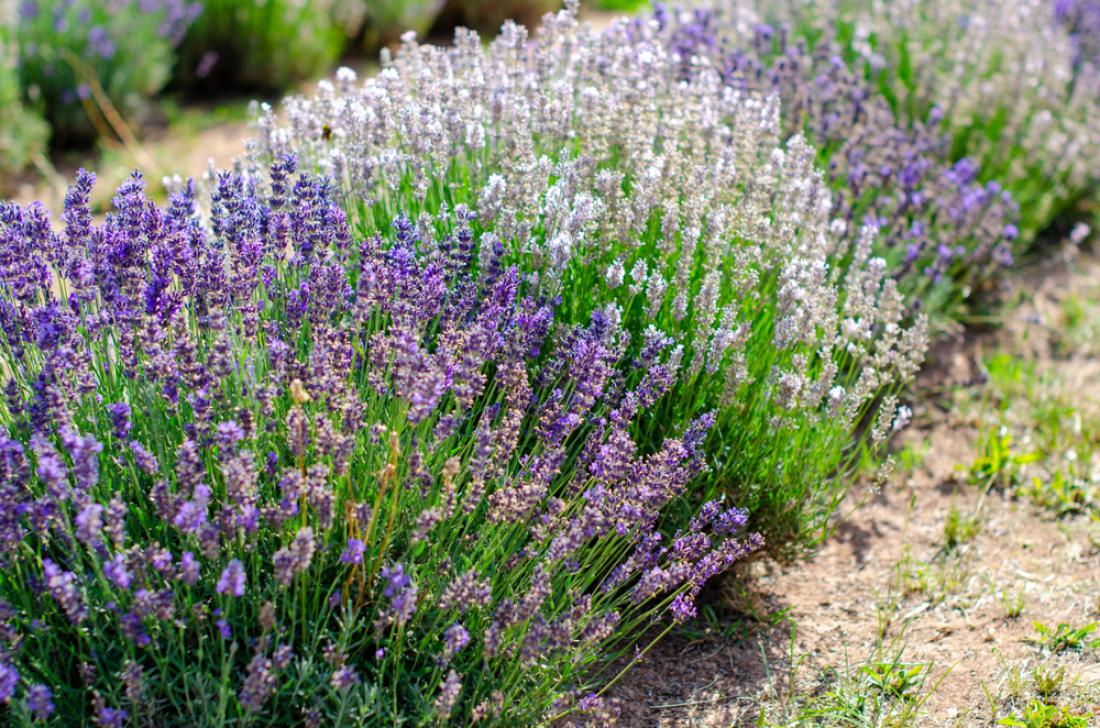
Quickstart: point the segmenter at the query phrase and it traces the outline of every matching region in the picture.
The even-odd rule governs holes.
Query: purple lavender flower
[[[128,611],[120,617],[120,621],[123,632],[130,641],[137,646],[143,648],[149,645],[152,640],[145,627],[142,617],[134,611]]]
[[[461,650],[470,642],[470,635],[464,626],[460,623],[456,623],[446,629],[443,636],[444,644],[444,660],[448,661]]]
[[[49,558],[44,558],[42,562],[46,586],[55,600],[72,623],[79,624],[87,617],[88,611],[76,583],[76,574],[63,570]]]
[[[191,551],[184,551],[181,556],[179,571],[179,577],[185,584],[194,585],[198,583],[200,576],[200,566],[198,561]]]
[[[104,574],[110,582],[120,589],[128,590],[132,583],[133,577],[128,567],[125,556],[120,553],[114,555],[112,558],[104,562],[103,567]]]
[[[96,724],[102,728],[124,728],[129,715],[128,711],[122,708],[102,707],[98,712],[96,716]]]
[[[200,483],[195,486],[192,498],[181,504],[173,521],[184,533],[195,535],[200,534],[207,523],[208,515],[207,510],[211,495],[211,490],[207,485]]]
[[[232,559],[222,572],[217,583],[216,590],[218,594],[229,594],[236,597],[242,597],[245,593],[245,583],[246,577],[243,565],[239,559]]]
[[[19,673],[14,666],[5,661],[0,660],[0,703],[9,703],[14,693],[20,678]]]
[[[400,626],[404,625],[411,617],[416,610],[417,594],[417,587],[406,573],[402,564],[398,563],[392,567],[383,567],[380,575],[384,585],[383,594],[390,601],[390,606],[383,618],[387,622]]]
[[[28,688],[27,695],[27,701],[28,707],[35,719],[42,721],[46,721],[56,710],[51,689],[47,686],[42,684],[33,684]]]
[[[123,441],[128,439],[132,428],[130,404],[123,402],[109,404],[107,408],[112,424],[114,436]]]
[[[681,622],[689,621],[697,616],[697,613],[694,602],[687,594],[680,593],[673,601],[670,607],[671,612],[676,621]]]
[[[475,571],[471,570],[451,580],[445,589],[439,601],[439,608],[445,610],[456,609],[463,613],[472,608],[489,606],[492,598],[491,582],[487,579],[481,579]]]
[[[245,433],[241,426],[235,421],[230,420],[225,422],[219,423],[217,427],[217,442],[219,447],[224,453],[228,452],[232,452],[238,442],[245,438]]]
[[[274,664],[272,660],[267,658],[259,648],[248,665],[245,680],[239,695],[239,701],[246,710],[253,712],[261,710],[276,687],[276,680],[273,671]]]
[[[96,548],[101,544],[100,535],[103,526],[102,517],[104,509],[99,503],[90,502],[81,508],[74,519],[76,527],[76,535],[78,539],[90,548]]]
[[[98,456],[104,447],[91,435],[82,436],[68,426],[64,426],[61,430],[62,441],[73,461],[72,472],[78,485],[81,489],[86,490],[94,486],[98,479]]]
[[[332,675],[330,682],[333,688],[338,691],[345,691],[356,685],[360,682],[360,678],[356,670],[352,666],[344,665],[335,670]]]
[[[155,457],[138,441],[132,440],[129,444],[132,453],[138,468],[148,475],[153,475],[157,473],[159,465]]]
[[[343,563],[354,564],[361,564],[363,560],[363,556],[365,551],[365,545],[362,540],[354,538],[349,538],[346,547],[341,554],[340,559]]]

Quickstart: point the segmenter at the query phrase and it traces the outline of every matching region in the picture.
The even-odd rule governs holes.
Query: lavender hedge
[[[563,316],[576,325],[612,301],[637,337],[653,326],[683,348],[673,390],[643,427],[654,438],[714,408],[718,414],[709,454],[714,467],[698,490],[710,496],[722,492],[747,509],[775,555],[792,556],[821,539],[850,474],[883,428],[856,429],[856,423],[877,418],[889,429],[896,403],[890,394],[914,373],[923,355],[926,319],[913,314],[884,260],[871,249],[877,232],[869,225],[845,238],[845,221],[832,218],[830,194],[814,165],[815,153],[799,136],[783,143],[777,99],[730,87],[713,71],[686,78],[657,25],[621,21],[602,31],[592,30],[567,11],[545,18],[537,41],[512,24],[485,49],[471,32],[460,31],[451,49],[422,45],[409,38],[380,74],[361,83],[346,69],[311,98],[288,98],[280,115],[267,108],[260,115],[252,157],[260,161],[291,152],[338,180],[353,223],[365,235],[402,213],[429,221],[441,210],[461,204],[479,212],[473,223],[483,257],[496,248],[549,298],[561,297]]]
[[[100,134],[114,135],[113,113],[132,118],[169,81],[176,47],[202,7],[186,0],[113,0],[109,2],[21,0],[13,31],[18,56],[16,64],[24,97],[48,119],[55,144],[84,143]]]

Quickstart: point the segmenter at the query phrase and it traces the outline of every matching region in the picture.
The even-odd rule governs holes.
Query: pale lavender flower
[[[223,570],[216,585],[216,591],[220,594],[228,594],[237,597],[242,597],[245,593],[245,586],[246,576],[243,564],[239,559],[232,559]]]
[[[330,681],[333,688],[338,691],[345,691],[356,685],[360,682],[360,678],[356,670],[352,666],[344,665],[335,670],[332,675]]]
[[[439,694],[434,704],[436,715],[439,719],[446,721],[450,716],[459,699],[462,688],[462,677],[451,668],[441,684]]]

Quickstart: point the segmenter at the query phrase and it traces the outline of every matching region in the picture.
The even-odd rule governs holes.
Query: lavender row
[[[626,323],[638,336],[653,325],[684,347],[674,390],[646,432],[686,423],[705,409],[718,409],[717,436],[710,445],[716,466],[699,490],[708,494],[723,492],[748,509],[776,554],[791,555],[819,538],[845,485],[844,465],[853,455],[853,425],[867,419],[893,420],[893,406],[876,415],[875,402],[913,376],[924,352],[926,321],[911,305],[876,246],[877,225],[835,217],[832,194],[814,165],[818,152],[799,136],[784,139],[779,99],[729,85],[713,67],[686,76],[659,23],[622,20],[599,32],[565,12],[545,18],[536,40],[513,24],[485,48],[475,34],[461,30],[450,49],[419,44],[410,36],[380,74],[361,82],[346,68],[309,98],[288,98],[280,112],[261,108],[251,165],[291,152],[337,180],[351,219],[364,235],[406,210],[430,220],[444,206],[462,204],[478,212],[473,228],[482,235],[481,256],[496,249],[548,297],[560,297],[570,322],[580,323],[610,300],[622,308]]]

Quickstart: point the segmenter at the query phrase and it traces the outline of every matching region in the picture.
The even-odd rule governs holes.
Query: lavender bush
[[[54,143],[84,143],[98,134],[114,134],[109,115],[114,110],[128,117],[141,109],[148,99],[162,88],[170,76],[175,47],[200,10],[199,4],[185,0],[68,0],[64,2],[21,1],[15,31],[18,48],[18,70],[23,91],[32,106],[40,109],[50,123]]]
[[[715,68],[732,88],[779,95],[784,135],[806,134],[817,146],[819,162],[826,173],[833,196],[832,216],[843,224],[842,233],[851,246],[866,224],[878,229],[873,250],[884,257],[901,290],[935,319],[956,314],[974,290],[997,278],[1013,259],[1013,245],[1018,236],[1018,211],[1012,197],[995,181],[980,181],[980,170],[967,157],[954,162],[948,158],[950,139],[940,128],[943,121],[934,115],[929,124],[899,118],[881,93],[850,68],[836,39],[825,35],[816,39],[811,50],[806,39],[792,35],[788,28],[747,22],[728,12],[704,8],[686,11],[658,5],[654,16],[686,76]]]
[[[261,2],[241,2],[237,0],[201,0],[203,11],[182,42],[175,68],[176,82],[182,86],[223,92],[227,89],[283,90],[293,83],[324,72],[338,59],[349,38],[357,33],[364,14],[363,0],[265,0]]]
[[[1050,0],[945,0],[872,3],[861,0],[835,0],[826,4],[786,0],[755,5],[755,17],[770,22],[785,23],[812,43],[822,35],[839,38],[850,60],[857,62],[902,117],[916,123],[938,117],[950,138],[953,159],[970,158],[983,175],[982,181],[1000,180],[1020,205],[1020,240],[1027,242],[1096,188],[1100,167],[1100,116],[1097,112],[1100,78],[1096,58],[1081,53],[1081,36],[1072,32],[1075,19],[1084,17],[1063,3]]]
[[[48,136],[48,130],[43,119],[25,106],[16,66],[16,58],[14,38],[14,16],[14,8],[0,3],[0,174],[18,173],[31,163],[35,155],[44,152]],[[0,183],[0,194],[4,191],[5,184]]]
[[[440,12],[444,4],[444,0],[363,0],[363,21],[362,38],[365,50],[372,55],[384,46],[397,41],[401,34],[409,30],[421,33],[428,31]]]
[[[201,222],[188,186],[161,209],[149,200],[137,175],[120,187],[105,222],[94,224],[87,204],[94,178],[83,172],[69,192],[59,232],[40,205],[0,207],[0,318],[6,375],[0,466],[0,712],[15,723],[205,725],[396,724],[402,722],[529,724],[543,718],[609,710],[594,692],[612,678],[600,671],[664,614],[686,620],[702,583],[760,545],[759,535],[745,535],[746,512],[716,501],[704,505],[680,531],[664,532],[662,514],[706,467],[702,447],[715,418],[703,415],[659,440],[638,437],[639,426],[675,384],[680,350],[659,331],[636,336],[615,304],[606,304],[575,325],[490,244],[479,261],[469,210],[458,206],[421,226],[399,216],[383,234],[355,237],[326,180],[295,174],[293,158],[275,162],[267,180],[221,173],[211,193],[209,224]]]
[[[1090,63],[1094,64],[1100,61],[1100,3],[1095,0],[1054,0],[1054,18],[1068,31],[1074,50],[1074,61],[1078,67]]]
[[[540,296],[560,300],[559,315],[572,326],[586,323],[593,313],[615,303],[634,338],[670,339],[677,352],[670,391],[637,426],[643,442],[655,443],[712,409],[718,414],[706,451],[713,467],[695,492],[724,493],[752,514],[752,528],[763,532],[773,554],[789,556],[820,539],[847,484],[850,468],[897,423],[893,393],[916,370],[924,349],[925,320],[912,310],[872,246],[879,233],[871,225],[848,237],[845,220],[832,218],[833,202],[814,162],[817,152],[798,136],[784,143],[777,99],[727,85],[713,68],[686,77],[657,24],[620,21],[600,33],[578,22],[572,9],[546,17],[536,42],[512,23],[487,47],[470,31],[458,31],[453,48],[419,45],[410,36],[379,75],[360,84],[346,69],[311,98],[291,98],[280,112],[262,110],[252,166],[291,152],[341,181],[342,197],[360,234],[368,235],[402,213],[426,227],[440,212],[462,205],[478,214],[470,222],[482,266],[497,258],[518,268]]]

